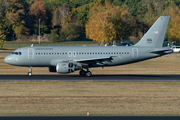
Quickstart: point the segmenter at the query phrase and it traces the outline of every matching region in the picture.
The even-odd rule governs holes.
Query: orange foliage
[[[122,8],[119,7],[109,3],[110,2],[105,1],[105,5],[103,7],[98,1],[94,6],[96,7],[93,7],[90,11],[90,17],[88,25],[86,25],[86,35],[87,37],[96,41],[106,42],[120,40],[125,39],[129,36],[126,33],[130,28],[132,24],[133,21],[132,18],[128,12],[128,8],[129,7],[125,6]]]
[[[171,24],[172,28],[170,28],[170,38],[174,39],[175,40],[179,40],[180,42],[180,9],[177,5],[175,9],[172,8],[171,11],[171,15],[172,19],[171,20]]]
[[[9,0],[13,2],[13,4],[11,8],[10,7],[9,11],[7,11],[6,15],[7,19],[11,22],[12,28],[14,31],[17,37],[21,37],[22,34],[28,34],[28,29],[23,25],[25,25],[25,21],[21,19],[20,14],[21,14],[25,15],[25,11],[22,6],[23,6],[23,1],[19,0]]]
[[[36,22],[40,19],[44,21],[48,20],[47,19],[46,8],[45,10],[44,2],[41,0],[36,0],[31,6],[30,8],[29,15],[34,16],[36,20]]]

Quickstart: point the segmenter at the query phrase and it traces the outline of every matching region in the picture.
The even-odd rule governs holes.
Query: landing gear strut
[[[31,76],[32,76],[32,67],[29,67],[29,70],[28,75]]]

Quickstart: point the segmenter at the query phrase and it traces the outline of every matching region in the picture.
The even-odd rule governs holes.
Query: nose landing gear
[[[32,76],[32,67],[29,67],[29,69],[28,76]]]

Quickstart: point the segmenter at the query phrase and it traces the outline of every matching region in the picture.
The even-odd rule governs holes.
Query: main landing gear
[[[82,76],[84,76],[89,77],[93,74],[89,71],[82,70],[78,73]]]
[[[82,76],[90,77],[92,74],[89,70],[89,67],[87,66],[83,66],[80,72],[78,73]],[[88,71],[83,70],[83,68],[87,70]]]
[[[29,69],[28,76],[32,76],[32,67],[29,67]]]

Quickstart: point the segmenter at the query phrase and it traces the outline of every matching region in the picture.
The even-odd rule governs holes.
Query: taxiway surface
[[[77,75],[34,75],[30,76],[26,75],[0,75],[0,81],[70,81],[74,82],[79,81],[103,81],[107,82],[124,81],[145,82],[147,81],[162,82],[179,81],[180,83],[180,75],[94,75],[90,77],[81,76]]]

